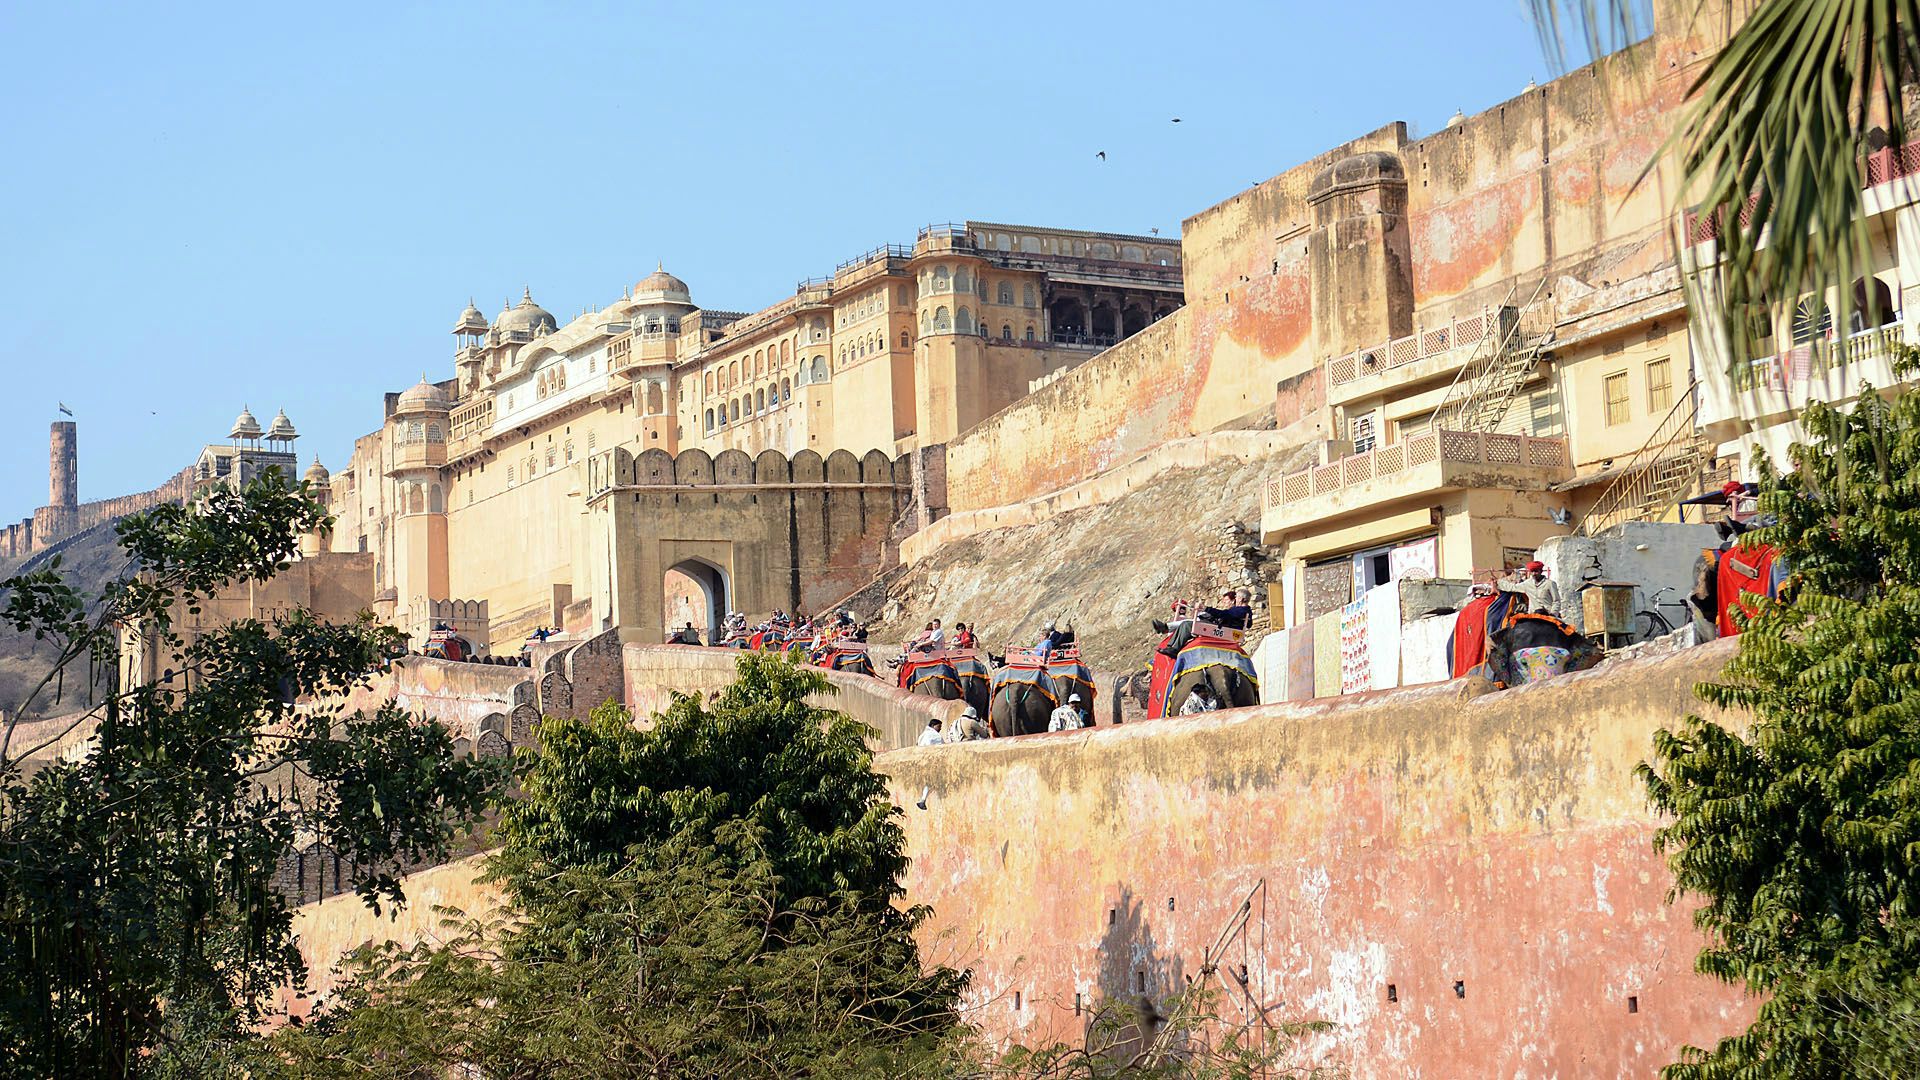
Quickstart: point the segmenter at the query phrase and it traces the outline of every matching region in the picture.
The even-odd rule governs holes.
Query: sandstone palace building
[[[913,482],[904,459],[919,448],[945,443],[1047,382],[1177,311],[1182,302],[1179,247],[1155,237],[970,223],[922,228],[914,246],[881,246],[799,285],[792,296],[751,314],[700,307],[687,283],[659,268],[606,307],[561,324],[526,292],[490,320],[471,305],[454,322],[453,374],[387,396],[382,427],[357,441],[349,463],[329,477],[337,550],[375,554],[377,612],[412,633],[425,631],[435,603],[485,598],[490,616],[486,637],[511,642],[540,626],[631,631],[637,639],[659,640],[667,575],[701,593],[704,630],[728,608],[814,607],[852,591],[872,575]],[[614,486],[672,499],[638,523],[628,520],[636,502],[603,497]],[[818,500],[817,536],[801,538],[793,516]],[[590,484],[588,460],[606,454],[607,480]],[[616,460],[657,469],[657,475],[614,474]],[[670,491],[676,483],[710,486],[698,496]]]
[[[1465,580],[1524,562],[1547,538],[1673,515],[1682,497],[1756,469],[1755,451],[1780,457],[1806,400],[1847,401],[1863,380],[1891,387],[1890,346],[1913,336],[1920,275],[1919,153],[1880,151],[1861,163],[1872,232],[1872,270],[1851,284],[1853,325],[1836,325],[1839,296],[1794,296],[1747,319],[1759,361],[1729,372],[1718,321],[1688,318],[1685,277],[1719,258],[1716,230],[1691,215],[1665,163],[1642,176],[1672,129],[1689,85],[1725,38],[1727,9],[1660,2],[1653,35],[1622,52],[1419,137],[1397,121],[1356,136],[1184,220],[1178,239],[973,222],[923,227],[911,246],[877,246],[751,314],[701,306],[691,285],[658,267],[604,306],[562,323],[524,291],[490,317],[471,304],[452,321],[452,357],[423,358],[420,382],[383,400],[378,424],[334,471],[310,470],[338,518],[325,549],[370,557],[372,610],[419,639],[437,621],[508,649],[539,626],[658,642],[669,619],[713,626],[725,610],[817,609],[864,585],[880,568],[1035,512],[1036,500],[1158,461],[1200,461],[1262,428],[1296,453],[1262,484],[1259,539],[1280,556],[1268,598],[1274,626],[1297,626],[1407,573]],[[157,491],[107,503],[78,503],[73,426],[55,425],[50,505],[9,530],[0,556],[25,557],[153,498],[176,498],[228,464],[290,453],[292,424],[246,415],[231,438]]]

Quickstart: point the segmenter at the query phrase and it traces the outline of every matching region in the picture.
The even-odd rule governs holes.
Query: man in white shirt
[[[926,727],[919,736],[917,746],[923,746],[941,745],[944,741],[942,731],[942,722],[938,717],[930,718]]]
[[[977,708],[968,705],[957,725],[958,734],[961,741],[969,741],[990,738],[991,734],[990,727],[980,718]]]
[[[1050,716],[1048,731],[1076,730],[1086,725],[1079,708],[1082,699],[1078,693],[1072,693],[1064,704],[1055,709]]]

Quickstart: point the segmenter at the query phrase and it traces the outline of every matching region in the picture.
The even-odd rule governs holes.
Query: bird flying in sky
[[[1103,161],[1106,159],[1106,155],[1104,151],[1100,151],[1095,154],[1097,158]]]

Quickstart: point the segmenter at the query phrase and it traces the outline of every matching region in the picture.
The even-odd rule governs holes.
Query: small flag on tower
[[[63,414],[70,417],[74,415],[72,411],[62,402],[57,402],[58,411]]]

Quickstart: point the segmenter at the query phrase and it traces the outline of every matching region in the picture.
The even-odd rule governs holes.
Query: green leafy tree
[[[304,978],[286,901],[274,888],[274,874],[300,843],[322,840],[352,869],[355,887],[371,902],[400,900],[399,866],[444,857],[457,828],[475,819],[500,777],[493,764],[455,757],[447,731],[392,710],[350,717],[293,702],[339,693],[375,669],[394,637],[368,620],[332,626],[297,612],[272,624],[242,620],[189,641],[173,627],[176,612],[198,613],[224,586],[269,579],[294,554],[297,537],[327,520],[306,489],[272,472],[243,488],[218,487],[189,507],[164,506],[118,523],[118,537],[138,573],[87,597],[61,579],[58,564],[4,582],[0,621],[55,645],[57,663],[35,694],[47,691],[75,664],[118,670],[120,630],[134,627],[179,666],[140,686],[110,686],[103,699],[50,732],[7,723],[0,731],[0,972],[0,1074],[58,1077],[192,1075],[245,1050],[246,1031],[265,1014],[279,988]],[[41,753],[68,734],[88,737],[78,760],[49,760]]]
[[[1689,1049],[1668,1076],[1701,1079],[1738,1076],[1853,1077],[1920,1075],[1920,694],[1920,394],[1909,392],[1888,400],[1868,392],[1850,413],[1815,404],[1804,413],[1810,440],[1790,449],[1794,473],[1763,477],[1759,504],[1779,522],[1753,535],[1775,546],[1792,570],[1778,596],[1747,623],[1723,680],[1698,688],[1703,699],[1752,718],[1744,735],[1696,717],[1656,738],[1654,762],[1641,768],[1654,805],[1674,820],[1658,834],[1676,875],[1677,891],[1705,899],[1695,918],[1711,941],[1698,960],[1699,970],[1765,996],[1753,1026],[1707,1050]]]
[[[504,887],[508,906],[499,918],[464,922],[449,945],[364,950],[347,965],[345,987],[304,1029],[279,1035],[279,1045],[294,1076],[441,1076],[460,1065],[490,1076],[908,1077],[942,1060],[957,1031],[955,1007],[966,976],[945,968],[924,969],[913,934],[926,910],[898,908],[904,839],[866,744],[870,729],[807,699],[830,689],[823,676],[779,658],[749,653],[738,660],[738,678],[710,703],[683,694],[644,731],[619,706],[602,706],[585,722],[550,718],[539,729],[540,752],[521,774],[523,794],[504,814],[490,876]]]
[[[760,653],[740,657],[737,678],[710,703],[682,694],[644,730],[637,729],[624,709],[612,704],[594,710],[588,722],[549,721],[538,736],[541,750],[521,778],[526,797],[506,809],[499,834],[502,847],[497,873],[516,891],[529,893],[550,867],[617,866],[631,848],[656,846],[688,829],[712,829],[735,819],[746,819],[766,834],[768,856],[788,898],[854,895],[867,905],[886,905],[901,895],[900,878],[907,865],[904,837],[882,778],[871,769],[870,728],[838,712],[810,704],[810,697],[829,692],[832,685],[817,671]]]

